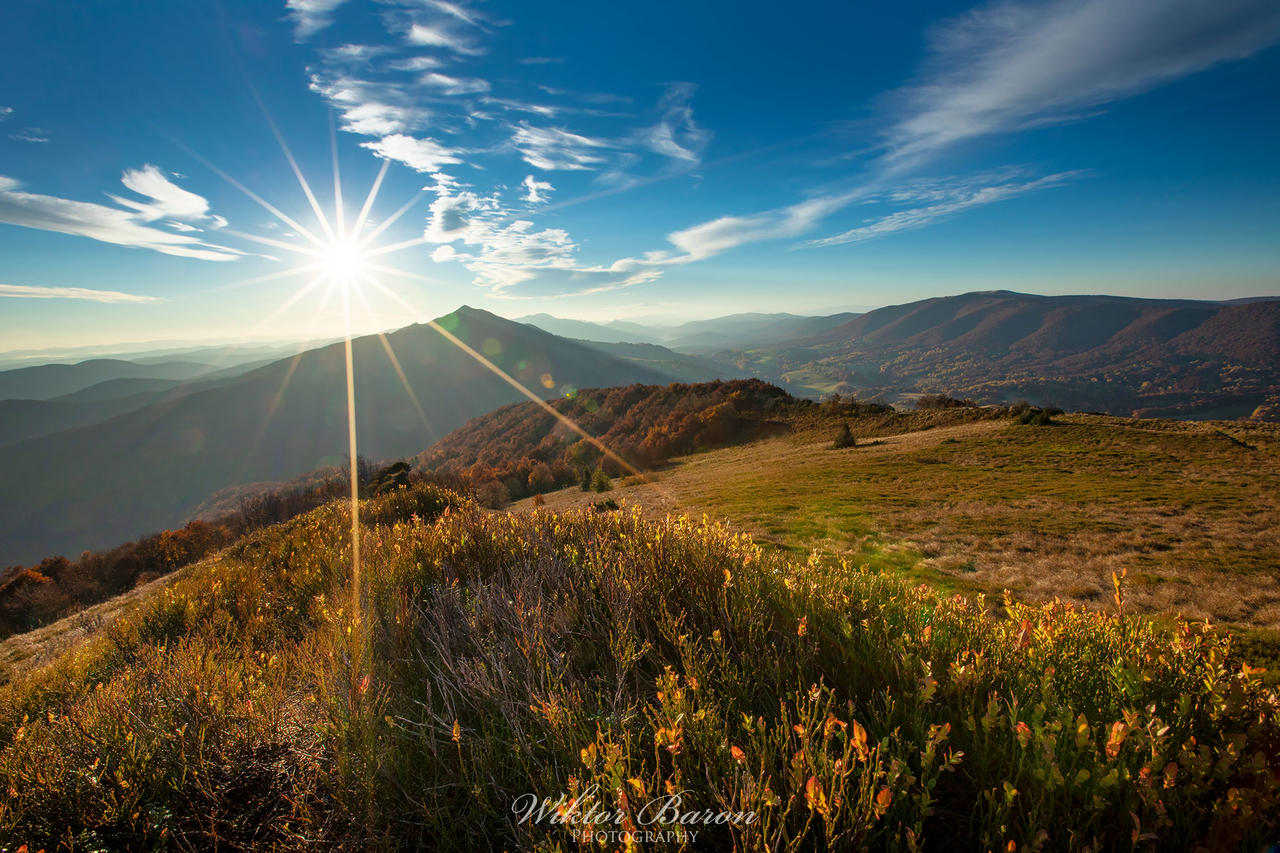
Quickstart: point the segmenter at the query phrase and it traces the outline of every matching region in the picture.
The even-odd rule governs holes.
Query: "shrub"
[[[503,509],[510,501],[510,493],[504,484],[496,480],[487,480],[475,486],[475,494],[477,502],[482,506],[489,509]]]
[[[1044,426],[1049,426],[1055,423],[1052,419],[1051,413],[1047,410],[1035,407],[1030,407],[1015,415],[1015,419],[1018,423],[1023,425]]]
[[[394,491],[362,502],[360,509],[361,520],[373,525],[392,525],[410,520],[415,517],[425,521],[434,520],[448,508],[461,505],[464,501],[458,494],[429,483],[421,483],[413,486],[400,486]]]
[[[834,440],[833,445],[833,449],[841,449],[856,446],[857,442],[849,427],[848,423],[843,423]]]
[[[372,496],[376,496],[392,492],[399,488],[409,486],[411,469],[409,464],[403,461],[398,461],[379,470],[374,474],[366,488],[367,493]]]
[[[591,489],[597,493],[601,493],[613,490],[612,481],[609,475],[601,468],[597,468],[591,478]]]
[[[536,493],[550,491],[555,487],[555,478],[549,466],[543,462],[537,462],[532,467],[527,479],[528,488],[531,492]]]
[[[961,408],[970,408],[978,406],[973,399],[959,399],[941,393],[923,395],[916,400],[915,407],[920,410]]]

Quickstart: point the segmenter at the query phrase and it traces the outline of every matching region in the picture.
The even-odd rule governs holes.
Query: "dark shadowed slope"
[[[83,548],[100,547],[183,522],[202,500],[220,488],[242,482],[285,479],[341,460],[347,446],[344,346],[334,344],[259,368],[227,384],[143,408],[95,425],[0,447],[0,504],[7,509],[0,521],[0,563],[30,562],[52,552],[77,553]],[[410,398],[378,335],[354,341],[359,452],[374,459],[416,453],[475,416],[523,398],[521,394],[427,325],[413,325],[385,337],[417,399]],[[468,307],[440,319],[440,323],[539,395],[550,398],[569,393],[577,387],[668,382],[668,376],[642,363],[611,357],[587,346]]]

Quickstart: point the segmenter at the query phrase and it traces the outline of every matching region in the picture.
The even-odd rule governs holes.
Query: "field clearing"
[[[1082,414],[1059,416],[1053,426],[1034,427],[959,413],[934,413],[935,426],[919,429],[920,416],[847,418],[860,446],[836,451],[830,445],[840,419],[822,415],[796,424],[790,435],[683,458],[644,484],[627,477],[605,496],[569,489],[546,496],[547,507],[557,509],[592,503],[603,497],[637,503],[653,514],[680,511],[726,519],[761,540],[789,550],[818,550],[855,555],[956,591],[998,594],[1007,589],[1019,600],[1065,599],[1095,608],[1112,603],[1112,573],[1126,572],[1126,604],[1150,614],[1182,614],[1269,633],[1280,628],[1280,428],[1262,424],[1146,421]]]

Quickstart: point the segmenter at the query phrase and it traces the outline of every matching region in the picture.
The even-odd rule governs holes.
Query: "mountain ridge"
[[[343,460],[347,441],[344,345],[338,342],[257,368],[231,381],[153,403],[103,421],[0,446],[0,503],[13,508],[0,521],[0,562],[28,562],[54,552],[75,553],[181,523],[200,502],[219,489],[239,482],[282,480]],[[354,338],[357,420],[361,452],[374,459],[415,454],[470,418],[526,397],[425,324],[414,324],[388,334]],[[627,359],[465,306],[436,322],[543,398],[575,393],[577,387],[603,387],[635,383],[666,384],[673,377],[650,364]],[[399,374],[406,378],[415,395],[406,394]]]

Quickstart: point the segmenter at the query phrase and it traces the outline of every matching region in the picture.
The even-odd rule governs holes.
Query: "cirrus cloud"
[[[974,138],[1077,119],[1102,105],[1141,93],[1224,62],[1246,58],[1280,41],[1280,5],[1271,0],[1148,0],[1057,0],[1047,3],[994,2],[944,24],[933,33],[930,57],[919,80],[891,97],[903,112],[887,133],[887,158],[898,163],[915,163],[951,145]]]
[[[144,303],[160,301],[156,297],[133,294],[118,291],[102,290],[74,287],[36,286],[5,284],[0,283],[0,298],[66,299],[110,303]]]
[[[16,180],[0,175],[0,222],[36,229],[90,238],[102,242],[134,248],[143,248],[174,256],[215,261],[231,261],[244,254],[236,250],[205,242],[193,236],[152,227],[149,222],[154,220],[155,209],[150,204],[134,202],[130,210],[23,191]],[[167,202],[156,198],[155,203],[161,207],[174,202],[172,198]],[[143,182],[139,185],[157,189]]]

